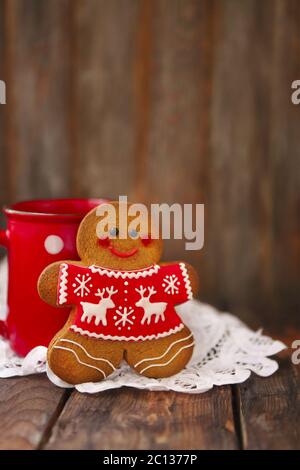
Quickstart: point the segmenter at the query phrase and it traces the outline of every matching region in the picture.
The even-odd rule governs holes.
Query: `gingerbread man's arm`
[[[192,265],[189,264],[183,261],[176,261],[172,262],[164,262],[160,263],[161,266],[165,266],[169,265],[178,264],[182,262],[185,264],[190,281],[193,297],[197,296],[199,292],[199,279],[198,274]]]
[[[38,292],[42,300],[52,306],[57,307],[57,299],[58,279],[59,275],[60,267],[62,263],[69,263],[77,265],[82,265],[82,262],[78,261],[60,261],[52,264],[46,267],[39,277],[38,282],[37,289],[38,287]]]
[[[185,263],[185,266],[187,270],[188,275],[190,280],[193,297],[197,296],[199,292],[199,277],[197,272],[193,266],[188,263]]]

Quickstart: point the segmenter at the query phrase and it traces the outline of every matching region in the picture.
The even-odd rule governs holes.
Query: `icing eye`
[[[148,246],[151,242],[151,237],[149,236],[144,236],[146,237],[142,237],[142,242],[144,246]]]
[[[137,230],[133,229],[129,231],[129,234],[130,238],[135,239],[138,237],[138,233]]]
[[[114,237],[118,236],[119,232],[119,229],[116,227],[112,227],[109,232],[109,233],[111,237]]]

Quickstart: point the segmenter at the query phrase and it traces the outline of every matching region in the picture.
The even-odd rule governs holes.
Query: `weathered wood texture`
[[[285,450],[300,449],[300,431],[299,427],[300,411],[300,371],[299,366],[292,366],[290,358],[280,362],[280,367],[279,371],[268,379],[260,378],[256,376],[252,376],[248,382],[239,386],[239,397],[240,419],[242,434],[243,448],[248,449],[274,450],[283,449]]]
[[[34,449],[39,447],[42,443],[44,438],[48,437],[48,430],[52,425],[64,404],[67,392],[63,389],[55,388],[48,380],[46,376],[31,376],[23,378],[0,379],[0,406],[1,426],[0,449]]]
[[[7,174],[6,157],[5,159],[6,151],[6,130],[5,126],[6,122],[6,118],[5,114],[6,110],[6,106],[0,103],[0,205],[2,206],[6,201],[9,196],[9,191]],[[6,72],[5,40],[5,11],[4,4],[0,2],[0,80],[7,81]],[[0,214],[0,230],[4,225],[4,217]],[[0,259],[4,253],[4,249],[0,247]]]
[[[213,390],[203,395],[194,395],[178,394],[174,392],[153,392],[124,389],[104,392],[98,395],[86,396],[77,393],[73,393],[53,429],[52,434],[46,447],[48,449],[198,449],[234,449],[238,446],[234,428],[230,386]]]
[[[10,89],[9,100],[7,104],[7,113],[9,113],[10,139],[6,157],[9,165],[14,198],[48,197],[63,196],[69,194],[70,170],[70,135],[69,116],[70,98],[69,94],[70,68],[70,33],[69,29],[70,2],[66,0],[53,0],[49,2],[42,2],[35,0],[10,0],[6,2],[7,46],[11,55],[9,59],[9,81],[7,85]]]
[[[210,169],[210,180],[208,216],[212,222],[208,224],[207,247],[216,253],[216,258],[209,257],[208,269],[212,292],[218,292],[224,304],[239,308],[245,304],[252,307],[251,302],[263,300],[262,291],[267,294],[269,285],[264,285],[265,273],[269,268],[271,215],[272,196],[270,192],[271,181],[268,130],[270,114],[269,105],[272,70],[270,59],[272,52],[272,30],[274,10],[268,0],[264,2],[254,1],[238,2],[230,0],[222,3],[215,31],[216,53],[213,83],[212,122],[212,159]],[[220,258],[222,262],[222,269],[216,269]],[[269,270],[266,276],[269,282],[271,274]],[[232,23],[234,17],[234,28]]]
[[[291,103],[291,82],[300,77],[300,2],[296,0],[150,0],[47,0],[2,0],[0,21],[6,24],[0,31],[1,67],[5,64],[9,93],[4,115],[1,108],[1,164],[1,203],[27,197],[98,196],[116,197],[119,193],[143,201],[176,202],[204,202],[206,206],[206,240],[203,252],[183,252],[183,242],[168,242],[166,258],[185,258],[195,264],[202,278],[202,299],[237,312],[247,320],[272,324],[286,323],[288,309],[290,323],[299,324],[300,235],[300,148],[298,144],[300,108]],[[252,311],[257,312],[257,318],[247,314]]]
[[[0,103],[0,204],[2,205],[5,201],[8,196],[9,191],[8,190],[7,180],[6,173],[6,162],[5,155],[6,151],[5,144],[6,144],[5,137],[5,118],[6,106]],[[0,64],[0,80],[6,81],[6,67],[5,44],[5,11],[4,4],[0,3]]]
[[[274,301],[281,312],[288,311],[293,315],[299,308],[300,246],[300,219],[299,215],[300,201],[300,149],[297,144],[299,137],[300,113],[300,107],[291,104],[289,85],[295,78],[300,76],[300,4],[297,0],[285,1],[276,1],[276,21],[274,27],[274,58],[272,74],[271,106],[271,125],[270,134],[272,165],[271,169],[273,205],[272,248],[273,252],[272,261],[274,296]]]
[[[134,93],[133,72],[135,63],[136,35],[139,2],[126,0],[107,2],[103,0],[92,0],[88,2],[79,1],[74,15],[76,75],[77,120],[76,132],[78,144],[74,188],[79,195],[116,197],[120,194],[129,194],[133,187],[135,166],[134,153],[136,119]]]
[[[179,394],[171,392],[149,392],[123,388],[119,390],[105,392],[95,395],[83,395],[76,392],[68,392],[55,387],[42,376],[0,380],[0,411],[2,427],[0,442],[0,449],[103,449],[107,450],[122,449],[149,449],[153,450],[170,449],[300,449],[299,420],[300,401],[299,397],[300,375],[298,366],[292,366],[289,357],[280,361],[279,371],[269,378],[261,378],[254,375],[244,384],[227,387],[216,387],[205,394],[195,395]]]
[[[155,392],[143,391],[127,388],[103,392],[95,395],[85,395],[55,387],[45,376],[34,376],[22,378],[0,379],[0,414],[1,422],[0,449],[57,449],[130,450],[147,449],[151,450],[204,449],[300,449],[299,419],[300,405],[299,393],[300,379],[300,366],[292,366],[289,351],[279,360],[280,368],[274,375],[268,378],[262,378],[253,374],[246,383],[239,385],[216,387],[207,393],[198,395],[183,394],[172,392]]]

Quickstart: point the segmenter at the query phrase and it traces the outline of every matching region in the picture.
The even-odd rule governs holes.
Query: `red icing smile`
[[[120,251],[115,248],[111,245],[110,244],[109,248],[112,253],[117,256],[121,258],[127,258],[132,256],[137,253],[138,249],[139,248],[133,248],[132,250],[125,252]]]
[[[99,245],[108,248],[111,252],[113,254],[121,258],[127,258],[133,256],[138,250],[138,248],[133,248],[132,250],[125,252],[119,250],[114,247],[111,242],[108,238],[104,238],[98,240]]]

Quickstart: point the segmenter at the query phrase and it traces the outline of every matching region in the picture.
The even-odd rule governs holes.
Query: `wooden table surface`
[[[147,449],[151,450],[165,449],[300,449],[300,366],[292,365],[289,352],[285,352],[279,359],[280,369],[270,378],[262,378],[253,374],[249,380],[240,385],[215,387],[207,393],[194,395],[171,392],[157,392],[143,391],[127,388],[104,392],[94,395],[86,395],[73,391],[56,388],[44,375],[5,379],[0,379],[0,420],[1,424],[0,449]]]

